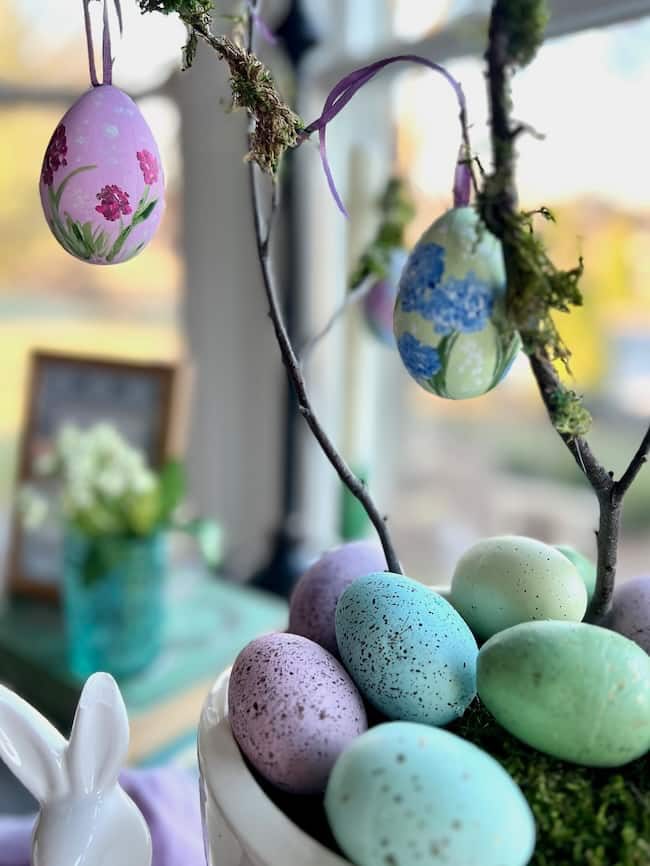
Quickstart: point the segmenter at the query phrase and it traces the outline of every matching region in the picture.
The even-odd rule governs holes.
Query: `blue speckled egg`
[[[408,259],[400,280],[394,315],[394,329],[400,356],[410,375],[426,390],[439,396],[455,399],[476,398],[492,389],[504,378],[520,348],[520,339],[505,323],[503,314],[506,278],[501,246],[498,240],[486,230],[474,208],[462,207],[449,210],[425,232]]]
[[[325,797],[325,809],[333,833],[345,854],[358,866],[525,866],[531,858],[535,844],[535,827],[533,815],[521,791],[499,763],[479,748],[447,731],[407,722],[392,722],[377,726],[356,739],[339,757],[330,776]]]
[[[357,579],[341,595],[336,610],[335,625],[340,657],[364,696],[388,718],[443,726],[462,715],[476,694],[476,663],[478,648],[470,629],[451,605],[429,588],[403,576],[387,573],[375,573]]]

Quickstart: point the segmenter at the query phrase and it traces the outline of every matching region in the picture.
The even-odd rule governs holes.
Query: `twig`
[[[354,474],[320,424],[312,406],[298,360],[287,332],[278,300],[270,259],[270,246],[274,222],[278,207],[278,182],[274,180],[270,210],[264,229],[262,210],[254,163],[249,162],[249,183],[257,249],[264,288],[269,307],[269,313],[288,377],[295,393],[300,411],[327,458],[343,483],[360,502],[377,532],[384,551],[389,572],[401,574],[402,570],[388,531],[387,522],[376,507],[364,482]],[[251,15],[248,26],[247,51],[252,51],[253,33],[253,16]]]
[[[525,124],[511,125],[510,62],[507,51],[507,28],[508,0],[495,0],[491,16],[487,54],[488,76],[494,170],[490,180],[494,186],[483,208],[483,217],[491,231],[502,241],[509,291],[517,291],[516,279],[519,251],[507,229],[517,217],[517,192],[515,178],[515,161],[514,140],[521,132],[530,130]],[[599,526],[597,534],[598,559],[596,589],[585,618],[589,622],[600,622],[610,610],[614,587],[623,498],[650,453],[650,428],[628,468],[619,481],[598,461],[585,437],[558,433],[593,489],[599,504]],[[554,397],[561,388],[560,379],[547,353],[538,348],[529,355],[530,364],[543,401],[552,422],[554,415]]]
[[[299,357],[301,365],[305,363],[320,342],[327,336],[338,321],[345,313],[349,306],[353,305],[367,296],[377,281],[377,277],[369,276],[360,282],[357,286],[347,293],[345,298],[333,313],[323,328],[310,338],[305,341],[299,353]]]

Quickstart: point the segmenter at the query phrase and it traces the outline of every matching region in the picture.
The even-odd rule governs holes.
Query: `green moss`
[[[452,725],[452,730],[487,751],[501,763],[520,786],[535,816],[538,834],[537,847],[530,866],[647,866],[650,862],[650,760],[647,756],[624,767],[610,770],[575,766],[544,755],[522,744],[502,729],[484,707],[476,701],[462,719]]]
[[[404,181],[395,177],[390,179],[378,204],[381,216],[379,227],[374,239],[361,256],[350,278],[350,288],[353,289],[369,276],[375,276],[378,280],[385,279],[388,274],[391,253],[394,249],[404,247],[404,231],[415,215],[415,208],[412,198]]]
[[[581,397],[572,390],[562,387],[555,392],[551,399],[553,425],[559,433],[571,436],[585,436],[591,428],[592,422],[592,416],[584,406]]]
[[[524,66],[531,61],[542,42],[544,34],[549,18],[549,13],[546,0],[501,0],[499,6],[505,25],[504,29],[508,38],[507,51],[509,63]]]

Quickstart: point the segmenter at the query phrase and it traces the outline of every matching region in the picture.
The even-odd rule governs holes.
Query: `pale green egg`
[[[588,596],[590,602],[594,594],[596,585],[597,569],[593,562],[574,548],[568,545],[555,545],[556,549],[569,559],[575,566],[584,581]]]
[[[634,642],[614,632],[593,625],[557,621],[524,623],[495,635],[480,650],[478,662],[478,690],[480,698],[499,723],[513,735],[534,748],[560,759],[589,766],[606,767],[622,765],[645,754],[650,748],[650,657]]]
[[[516,536],[501,536],[482,540],[469,549],[458,562],[452,580],[450,601],[468,624],[476,636],[484,640],[500,631],[522,622],[545,619],[579,621],[583,618],[587,605],[587,593],[584,582],[574,565],[556,549],[534,539]]]
[[[410,375],[425,389],[440,396],[456,399],[472,398],[485,393],[497,385],[507,373],[520,347],[520,340],[507,323],[504,315],[505,271],[500,243],[482,224],[474,208],[463,207],[449,210],[425,232],[408,259],[401,276],[394,314],[394,329],[400,355]]]
[[[333,833],[348,858],[358,866],[525,866],[532,855],[535,843],[535,826],[531,811],[521,791],[500,764],[480,749],[450,732],[415,723],[394,722],[379,725],[355,739],[339,757],[331,773],[325,795],[325,810]]]

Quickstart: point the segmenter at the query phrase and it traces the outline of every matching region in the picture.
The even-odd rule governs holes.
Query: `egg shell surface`
[[[482,540],[470,548],[459,560],[452,578],[451,591],[452,603],[478,638],[485,640],[500,631],[522,622],[545,619],[581,621],[587,608],[587,593],[584,582],[574,565],[556,549],[534,539],[516,536],[502,536]]]
[[[228,705],[231,728],[238,745],[257,771],[272,784],[285,791],[298,794],[317,794],[324,790],[330,770],[342,749],[367,728],[366,714],[361,696],[342,665],[320,646],[303,637],[284,633],[275,633],[255,639],[244,648],[235,661],[229,681]]]
[[[149,243],[161,219],[164,207],[164,180],[159,151],[152,133],[138,107],[128,95],[112,85],[103,85],[87,91],[64,115],[48,144],[42,167],[39,189],[45,217],[56,240],[73,256],[93,264],[116,264],[134,257]]]
[[[372,541],[362,540],[345,544],[328,551],[313,564],[297,583],[290,600],[289,632],[301,635],[315,641],[338,658],[335,628],[335,613],[338,600],[342,592],[359,576],[384,570],[388,567],[381,545]]]
[[[650,576],[640,576],[625,582],[617,586],[614,591],[611,611],[604,624],[609,628],[637,643],[646,653],[650,654]]]
[[[481,648],[478,661],[478,691],[481,700],[499,723],[514,736],[536,749],[557,758],[586,766],[613,767],[625,764],[645,754],[650,747],[650,657],[633,642],[607,629],[583,623],[546,621],[525,623],[498,633]]]
[[[480,396],[495,387],[506,375],[520,348],[520,338],[506,325],[503,314],[506,278],[501,245],[486,229],[474,208],[462,207],[445,212],[424,234],[410,255],[402,273],[394,313],[394,330],[400,356],[409,374],[427,391],[450,399],[465,399]]]
[[[520,789],[497,761],[474,745],[447,731],[409,722],[391,722],[377,726],[355,740],[338,759],[331,774],[325,797],[325,809],[332,830],[343,851],[358,866],[524,866],[532,855],[535,843],[535,825],[531,811]]]
[[[470,629],[452,606],[429,588],[401,575],[377,573],[358,578],[341,595],[336,611],[336,634],[341,659],[362,693],[370,703],[390,719],[443,725],[462,715],[476,694],[475,669],[478,648]]]
[[[574,565],[583,579],[587,591],[588,599],[590,602],[595,592],[597,571],[595,564],[588,558],[571,546],[567,545],[555,545],[556,549],[569,559]]]

